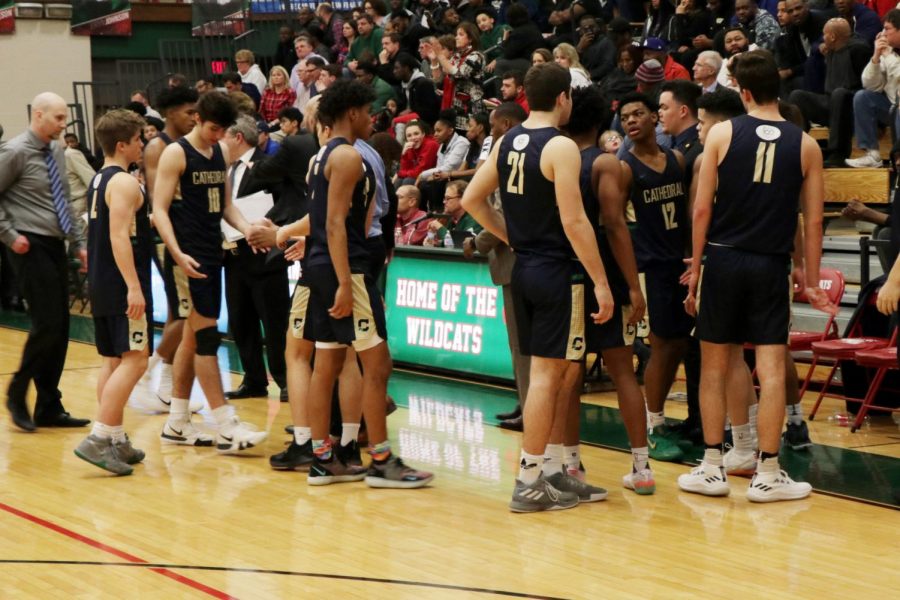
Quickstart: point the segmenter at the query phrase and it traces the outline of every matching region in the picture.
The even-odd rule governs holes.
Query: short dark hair
[[[402,40],[402,35],[396,32],[391,32],[391,33],[383,35],[383,39],[386,38],[390,39],[394,44],[400,44]]]
[[[278,118],[279,120],[283,118],[300,123],[303,121],[303,115],[301,111],[295,107],[289,106],[281,109],[278,114]]]
[[[199,94],[194,88],[182,86],[165,88],[157,95],[156,106],[157,109],[164,117],[169,110],[188,104],[195,104],[199,98]]]
[[[736,58],[736,66],[733,66],[733,71],[740,89],[749,91],[757,104],[765,104],[777,101],[779,96],[780,78],[778,72],[778,68],[773,55],[769,52],[764,50],[757,50],[743,53]]]
[[[183,74],[179,73],[175,73],[168,76],[168,83],[173,87],[183,86],[187,86],[188,82],[187,77]]]
[[[322,94],[318,106],[318,117],[325,122],[335,123],[352,108],[361,108],[372,103],[376,99],[372,87],[353,80],[339,80],[325,90]]]
[[[699,85],[691,81],[685,80],[672,80],[664,82],[661,88],[661,92],[670,92],[675,100],[680,104],[686,106],[693,117],[697,116],[697,100],[702,94],[702,90]]]
[[[151,116],[145,116],[146,124],[155,127],[158,131],[162,131],[165,127],[165,123],[161,119]]]
[[[226,82],[239,85],[242,85],[242,80],[240,74],[236,72],[227,72],[222,75],[223,84]]]
[[[453,129],[455,128],[456,112],[453,108],[441,110],[435,123],[439,122],[443,123]]]
[[[365,0],[365,2],[368,2],[371,6],[374,12],[379,16],[387,16],[388,12],[386,4],[383,0]]]
[[[375,76],[377,76],[378,71],[376,65],[372,63],[368,62],[358,61],[357,66],[357,70],[361,70],[368,74]]]
[[[702,109],[709,113],[726,120],[745,114],[746,110],[738,93],[730,89],[720,86],[713,92],[701,95],[697,102],[697,108]]]
[[[529,21],[529,16],[526,8],[519,3],[515,3],[510,5],[506,12],[506,16],[507,22],[510,27],[515,28],[527,24]]]
[[[235,122],[238,115],[237,109],[229,97],[225,94],[215,91],[211,91],[201,95],[197,103],[197,111],[200,121],[204,122],[209,121],[214,123],[222,127],[229,127]]]
[[[883,18],[883,22],[887,22],[891,23],[894,28],[900,29],[900,9],[895,8],[890,10],[885,14]]]
[[[420,68],[421,64],[417,59],[410,54],[401,51],[395,58],[395,64],[408,68],[412,71]]]
[[[609,118],[604,108],[608,103],[604,102],[603,95],[596,86],[588,86],[572,90],[572,110],[568,123],[565,128],[570,134],[576,135],[583,134],[595,129],[599,131]]]
[[[501,77],[501,81],[509,79],[513,79],[516,86],[523,86],[524,82],[525,76],[523,72],[518,70],[512,70],[504,73]]]
[[[137,114],[142,117],[146,115],[147,108],[143,103],[136,101],[125,104],[124,108]]]
[[[622,97],[617,108],[617,113],[621,118],[621,113],[623,109],[627,104],[636,103],[642,103],[651,113],[655,113],[659,110],[657,104],[648,95],[637,92],[630,92]]]
[[[486,132],[490,131],[489,117],[488,113],[476,113],[472,114],[469,114],[469,119],[475,121],[476,125],[481,125]]]
[[[507,101],[509,102],[503,102],[494,109],[493,113],[496,119],[507,119],[515,123],[520,123],[526,120],[528,115],[523,107],[517,103]]]
[[[323,58],[316,56],[312,56],[305,59],[307,64],[314,66],[318,69],[324,68],[327,64]]]
[[[323,67],[323,70],[330,74],[332,76],[338,78],[342,77],[343,67],[339,64],[333,63],[329,63]]]
[[[750,37],[746,28],[739,24],[729,26],[725,29],[722,35],[724,41],[724,37],[729,33],[736,31],[741,32],[749,41]]]
[[[525,92],[530,109],[540,111],[551,111],[555,108],[556,98],[563,92],[569,94],[571,87],[571,76],[570,71],[555,63],[544,63],[533,66],[529,69],[525,77]]]
[[[123,109],[114,109],[105,114],[97,121],[96,132],[98,142],[105,156],[110,157],[114,156],[117,143],[122,142],[128,143],[136,135],[140,134],[145,123],[144,119],[132,111]]]

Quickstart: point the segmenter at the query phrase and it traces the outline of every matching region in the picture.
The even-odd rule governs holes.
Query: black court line
[[[545,596],[494,589],[402,580],[346,575],[267,569],[193,565],[182,565],[158,563],[137,563],[92,561],[58,560],[0,559],[0,564],[68,565],[78,566],[129,567],[135,568],[191,570],[288,576],[398,585],[483,594],[539,600],[568,600],[561,597]]]

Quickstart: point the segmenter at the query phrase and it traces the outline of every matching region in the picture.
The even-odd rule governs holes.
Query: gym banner
[[[395,361],[513,381],[512,359],[509,349],[501,288],[492,283],[487,262],[483,260],[468,261],[450,254],[405,251],[399,247],[389,265],[385,285],[387,328],[390,351]]]
[[[192,36],[238,36],[245,33],[248,8],[248,0],[195,0],[192,4]]]
[[[0,34],[11,34],[15,32],[15,27],[14,0],[0,0]]]
[[[130,0],[72,0],[71,32],[76,35],[99,36],[131,36],[132,30],[130,4]]]

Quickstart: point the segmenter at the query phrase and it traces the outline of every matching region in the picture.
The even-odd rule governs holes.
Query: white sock
[[[294,426],[293,435],[295,444],[302,445],[311,440],[311,427],[302,427]]]
[[[868,154],[872,157],[876,159],[881,160],[881,156],[880,151],[879,149],[870,149],[869,151],[868,149]]]
[[[342,433],[340,445],[342,446],[346,446],[352,442],[357,440],[360,428],[360,423],[342,423]]]
[[[798,402],[797,404],[787,405],[786,410],[788,423],[798,426],[802,424],[803,420],[803,416],[802,405]]]
[[[110,427],[113,431],[112,436],[112,441],[115,443],[121,443],[125,441],[126,437],[123,425]]]
[[[235,410],[233,406],[229,404],[225,404],[212,410],[212,414],[217,424],[221,427],[229,422],[235,414]],[[174,398],[173,400],[173,406],[174,404]]]
[[[748,411],[749,423],[751,430],[751,438],[753,441],[753,448],[756,449],[758,436],[757,432],[758,414],[759,405],[757,403],[749,406]]]
[[[734,446],[735,449],[742,452],[751,452],[755,449],[752,444],[751,427],[749,423],[742,425],[736,425],[732,427],[732,431]]]
[[[648,467],[649,453],[648,447],[633,448],[631,450],[633,461],[633,468],[636,473]]]
[[[723,467],[723,456],[720,448],[706,448],[704,454],[703,463],[715,467]]]
[[[778,473],[780,469],[778,455],[770,456],[763,458],[763,454],[761,451],[757,464],[757,473]]]
[[[543,456],[529,454],[522,450],[521,452],[520,465],[518,477],[519,481],[527,485],[531,485],[538,479],[541,474],[541,466],[543,462]]]
[[[545,449],[542,466],[542,472],[546,477],[563,471],[564,459],[564,446],[561,444],[548,444]]]
[[[169,416],[169,422],[182,422],[189,419],[190,412],[189,411],[189,399],[173,398],[171,400]]]
[[[665,420],[664,411],[654,412],[648,411],[647,415],[648,423],[648,427],[651,431],[656,427],[660,426],[665,424]]]
[[[564,446],[564,461],[567,470],[579,470],[581,461],[580,456],[580,445],[576,445],[572,446]]]
[[[162,362],[162,358],[159,354],[155,353],[148,359],[147,373],[152,372],[157,365]]]
[[[91,435],[102,439],[106,439],[111,440],[115,431],[115,426],[109,426],[102,423],[98,421],[95,421],[92,426]]]
[[[158,394],[162,399],[167,400],[171,399],[173,382],[173,368],[171,364],[162,363],[160,375],[159,387],[157,391]]]

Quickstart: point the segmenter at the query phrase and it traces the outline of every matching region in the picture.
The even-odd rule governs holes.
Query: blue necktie
[[[54,208],[59,220],[59,224],[64,234],[69,235],[72,230],[72,222],[64,192],[63,186],[57,164],[49,146],[44,149],[44,158],[48,168],[50,185]]]

